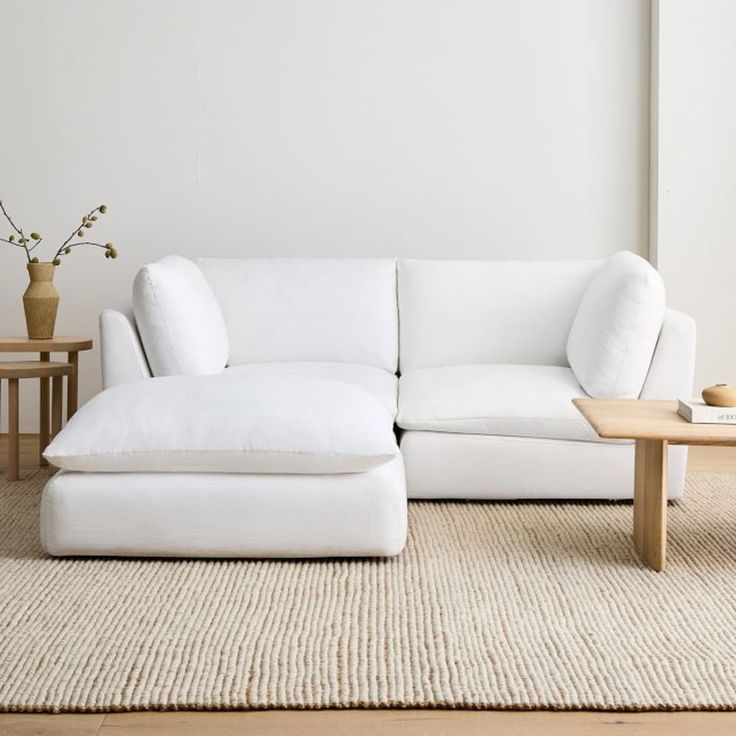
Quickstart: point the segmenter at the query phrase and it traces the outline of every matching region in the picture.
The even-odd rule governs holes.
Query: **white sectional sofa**
[[[79,411],[47,450],[49,460],[61,468],[45,489],[42,506],[42,541],[48,552],[59,555],[276,556],[395,555],[406,542],[406,498],[507,499],[627,499],[633,490],[633,444],[600,440],[570,402],[574,397],[674,398],[691,394],[695,347],[695,323],[685,315],[665,308],[662,280],[646,261],[624,251],[605,261],[498,262],[322,259],[203,259],[193,262],[173,255],[141,270],[134,285],[133,312],[105,311],[100,318],[104,391]],[[686,447],[670,450],[669,495],[677,499],[683,492]]]

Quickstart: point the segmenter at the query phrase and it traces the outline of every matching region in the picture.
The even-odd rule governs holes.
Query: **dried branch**
[[[0,201],[0,208],[3,214],[10,224],[13,229],[20,235],[24,237],[22,230],[16,226],[9,214],[5,208],[1,199]]]
[[[79,241],[68,246],[63,250],[70,250],[78,246],[85,245],[89,245],[102,248],[107,250],[109,249],[107,245],[102,244],[90,241]],[[57,255],[65,254],[61,250]]]
[[[0,238],[0,242],[3,242],[16,247],[24,248],[24,244],[4,238]]]
[[[100,248],[105,250],[105,257],[114,259],[117,258],[117,251],[111,243],[103,244],[90,241],[82,241],[65,246],[67,248],[58,251],[53,262],[58,265],[57,261],[64,255],[69,255],[72,249],[81,246],[91,246]]]
[[[62,252],[84,226],[85,223],[98,212],[103,214],[106,210],[105,205],[100,205],[92,210],[82,218],[82,223],[76,227],[71,234],[60,247],[56,253],[55,258],[58,258]]]
[[[51,262],[59,266],[61,257],[70,253],[72,249],[78,246],[92,246],[104,249],[106,258],[117,259],[117,251],[112,243],[103,244],[91,241],[71,242],[76,237],[83,237],[85,231],[91,229],[98,218],[97,213],[104,215],[107,211],[107,205],[103,204],[96,207],[83,217],[81,222],[58,249]],[[12,234],[7,238],[0,237],[0,243],[22,247],[29,263],[37,263],[39,259],[30,255],[40,244],[44,237],[37,232],[31,232],[27,238],[23,229],[16,225],[5,208],[3,203],[0,199],[0,210],[18,237]],[[31,245],[27,245],[33,241]]]
[[[23,232],[23,230],[16,225],[5,208],[1,199],[0,202],[0,208],[4,216],[11,226],[20,236],[20,241],[19,245],[24,249],[28,262],[31,262],[31,258],[30,253],[26,245],[28,241]],[[11,242],[8,239],[6,242]]]

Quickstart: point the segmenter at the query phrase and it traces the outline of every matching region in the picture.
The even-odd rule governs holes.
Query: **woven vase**
[[[23,300],[28,337],[32,339],[48,339],[53,338],[59,300],[59,295],[53,283],[55,265],[50,262],[27,263],[30,282],[23,296]]]

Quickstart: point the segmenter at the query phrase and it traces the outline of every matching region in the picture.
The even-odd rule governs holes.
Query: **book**
[[[680,399],[678,402],[678,414],[691,423],[716,424],[736,424],[736,407],[718,407],[707,405],[702,399],[694,399],[686,400]]]

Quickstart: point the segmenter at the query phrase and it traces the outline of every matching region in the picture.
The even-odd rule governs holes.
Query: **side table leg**
[[[62,419],[62,408],[63,376],[54,376],[52,379],[52,403],[51,426],[51,438],[55,437],[61,429]]]
[[[635,547],[646,564],[656,571],[663,571],[666,565],[667,507],[667,456],[668,442],[663,440],[636,440],[635,457],[634,522],[634,539]]]
[[[39,378],[40,388],[39,436],[39,465],[48,465],[42,455],[49,441],[49,378]],[[46,352],[40,352],[40,361],[50,361],[50,353]]]
[[[68,361],[72,366],[72,371],[67,381],[67,422],[77,410],[78,402],[78,352],[68,352]]]
[[[7,475],[8,479],[13,481],[18,480],[19,474],[19,380],[11,377],[8,381],[8,466]]]

